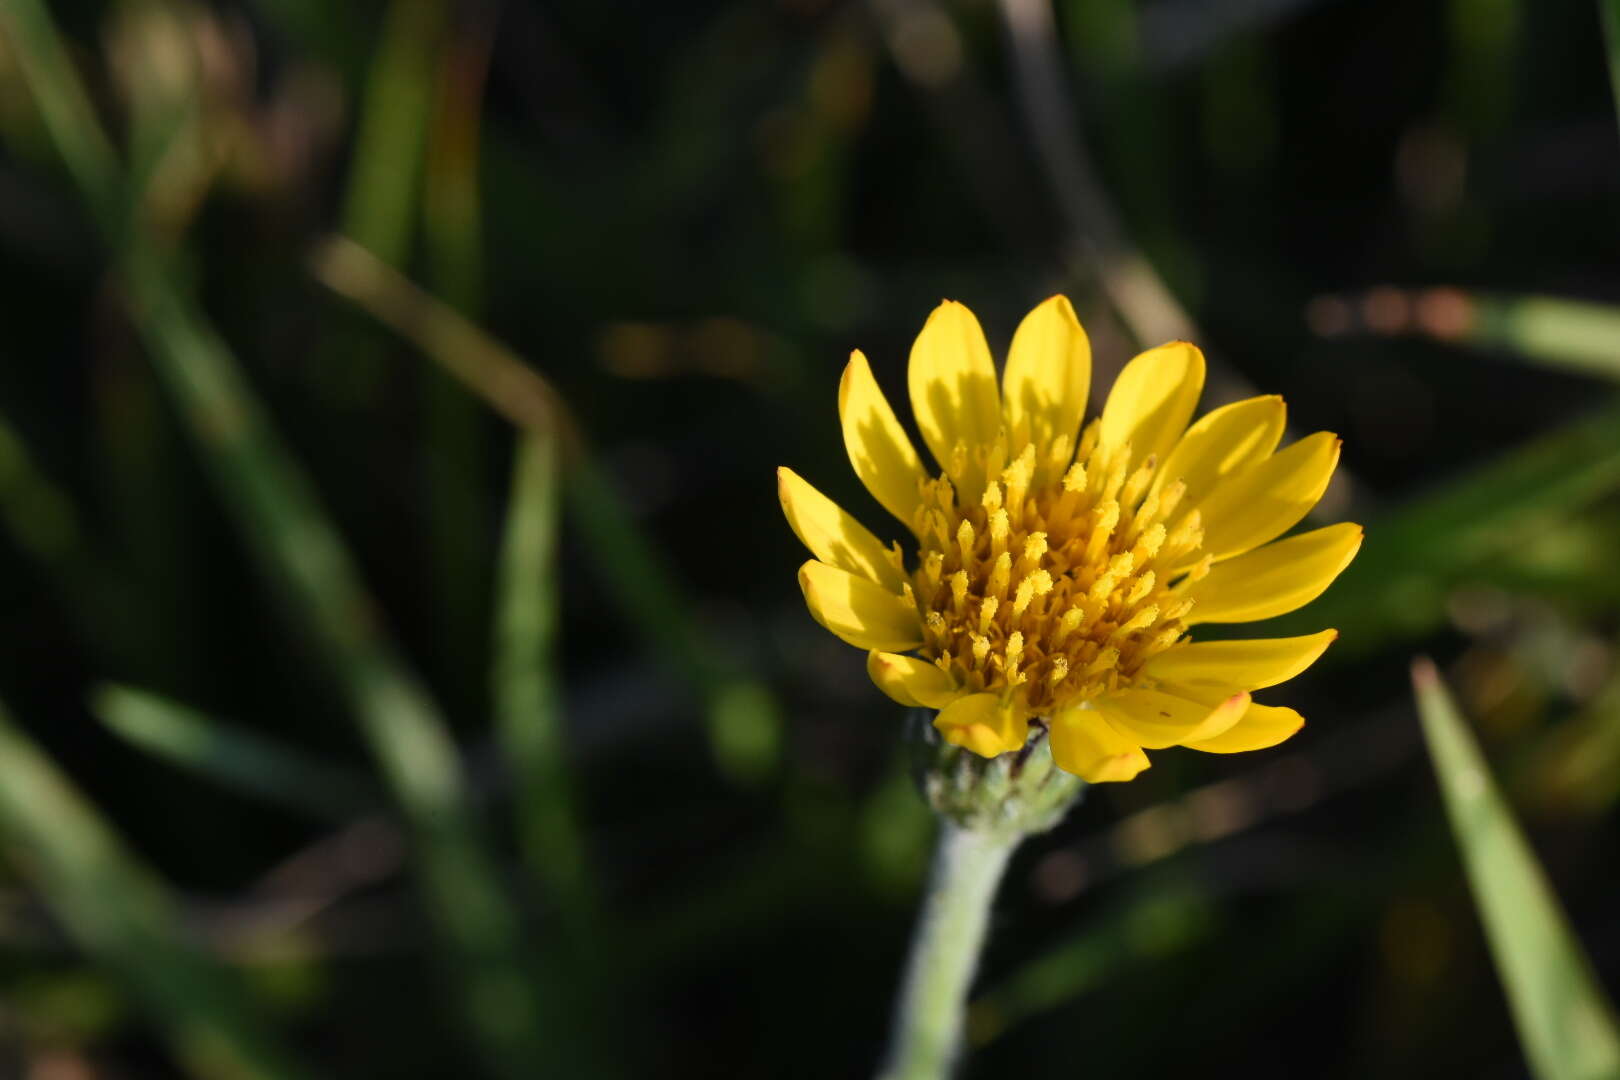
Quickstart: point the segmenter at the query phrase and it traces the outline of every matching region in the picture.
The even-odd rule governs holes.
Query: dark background
[[[786,463],[881,531],[890,523],[850,474],[836,427],[836,380],[859,346],[897,402],[910,340],[941,296],[973,307],[999,355],[1022,313],[1055,291],[1073,298],[1098,356],[1092,400],[1163,321],[1133,324],[1101,279],[1138,251],[1167,286],[1214,365],[1205,407],[1255,389],[1285,394],[1295,432],[1339,431],[1347,474],[1324,508],[1369,528],[1358,565],[1279,633],[1338,626],[1344,636],[1316,671],[1267,697],[1305,712],[1307,729],[1282,748],[1228,758],[1167,750],[1138,781],[1095,789],[1066,822],[1019,853],[1003,890],[972,1016],[970,1076],[1525,1076],[1523,1064],[1439,804],[1410,703],[1406,665],[1420,651],[1442,660],[1606,984],[1620,980],[1617,861],[1620,467],[1606,380],[1620,375],[1620,241],[1620,151],[1596,11],[1580,3],[1089,0],[1054,5],[1063,150],[1036,137],[1001,13],[989,0],[666,4],[260,1],[52,5],[104,123],[130,149],[144,87],[172,85],[201,104],[154,184],[151,215],[355,559],[386,627],[450,718],[503,864],[514,880],[513,793],[489,719],[495,573],[514,442],[509,422],[311,272],[311,252],[347,233],[513,350],[556,388],[581,436],[565,462],[556,661],[579,829],[600,898],[600,939],[577,990],[593,1002],[581,1049],[644,1076],[857,1076],[876,1063],[927,857],[930,821],[903,773],[900,711],[866,682],[862,657],[810,621],[794,581],[801,553],[775,503],[773,468]],[[374,771],[326,661],[220,501],[208,462],[147,359],[114,256],[53,153],[13,53],[0,58],[0,277],[7,355],[0,367],[0,699],[129,843],[172,883],[188,925],[261,917],[272,869],[326,841],[343,822],[261,798],[110,732],[88,703],[109,682],[147,689],[358,775]],[[305,919],[273,924],[246,955],[223,949],[290,1045],[339,1076],[469,1076],[479,1068],[382,796],[380,838],[358,842],[375,864]],[[175,1069],[155,1024],[7,871],[0,901],[0,1072],[33,1078],[166,1076]],[[546,890],[512,883],[546,964],[572,949]],[[1091,201],[1051,162],[1076,150]],[[1599,305],[1525,309],[1531,294]]]

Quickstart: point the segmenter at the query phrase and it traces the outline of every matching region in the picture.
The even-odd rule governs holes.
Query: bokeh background
[[[1285,394],[1295,432],[1339,431],[1345,458],[1321,519],[1362,521],[1369,539],[1350,573],[1277,632],[1342,631],[1318,669],[1267,697],[1305,712],[1309,726],[1282,748],[1230,758],[1167,750],[1137,782],[1101,788],[1013,862],[970,1015],[971,1076],[1526,1076],[1424,751],[1406,673],[1418,652],[1441,660],[1603,981],[1620,983],[1620,664],[1620,405],[1620,142],[1596,10],[1520,0],[909,0],[680,3],[240,0],[0,1],[0,694],[10,715],[0,747],[0,1074],[38,1080],[193,1076],[863,1076],[876,1064],[928,854],[932,822],[907,779],[900,712],[866,682],[862,657],[810,621],[794,581],[802,554],[777,509],[773,468],[786,463],[877,527],[887,520],[850,473],[836,428],[836,380],[854,346],[900,402],[909,341],[942,296],[973,307],[999,353],[1024,311],[1055,291],[1074,299],[1098,358],[1093,402],[1137,348],[1187,335],[1212,358],[1206,407],[1256,391]]]

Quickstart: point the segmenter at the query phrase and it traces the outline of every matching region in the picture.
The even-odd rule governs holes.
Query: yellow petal
[[[1051,753],[1058,767],[1091,783],[1128,781],[1150,766],[1150,762],[1139,745],[1122,735],[1106,722],[1096,710],[1082,707],[1060,711],[1050,718]]]
[[[839,411],[846,448],[855,471],[865,486],[879,502],[909,528],[915,529],[916,511],[921,501],[921,482],[926,478],[919,457],[873,377],[866,358],[858,350],[853,353],[841,379],[839,390]]]
[[[1214,566],[1206,577],[1187,585],[1182,595],[1195,602],[1186,624],[1244,622],[1265,619],[1297,609],[1319,596],[1354,558],[1364,536],[1360,525],[1341,523],[1278,541]]]
[[[873,650],[869,653],[868,672],[873,681],[885,694],[898,703],[906,706],[942,709],[962,693],[951,677],[936,665],[920,658]]]
[[[1192,506],[1203,500],[1221,480],[1265,458],[1275,450],[1285,428],[1286,408],[1281,396],[1269,395],[1235,402],[1211,411],[1193,424],[1181,438],[1155,477],[1154,489],[1179,479],[1187,486],[1182,505]]]
[[[1236,693],[1213,706],[1160,691],[1145,689],[1133,689],[1098,699],[1093,706],[1119,734],[1147,748],[1156,749],[1182,744],[1191,739],[1208,739],[1224,731],[1237,722],[1249,701],[1247,693]]]
[[[981,693],[959,698],[940,711],[934,721],[935,727],[948,742],[966,748],[986,758],[1022,748],[1028,737],[1028,721],[1004,705],[999,694]]]
[[[1236,724],[1220,735],[1186,744],[1189,748],[1212,753],[1234,753],[1267,748],[1281,743],[1301,729],[1304,723],[1303,717],[1293,709],[1250,703]]]
[[[1141,671],[1152,678],[1186,686],[1255,690],[1279,684],[1293,678],[1310,666],[1337,637],[1337,631],[1329,629],[1316,634],[1289,638],[1196,642],[1176,646],[1150,658]]]
[[[1198,506],[1204,530],[1203,551],[1220,560],[1244,553],[1279,536],[1303,518],[1322,496],[1339,460],[1341,443],[1336,435],[1322,431],[1301,440],[1218,484]]]
[[[1046,300],[1023,319],[1012,340],[1003,377],[1002,410],[1010,439],[1009,454],[1015,457],[1027,442],[1035,445],[1037,462],[1046,463],[1046,449],[1058,435],[1067,436],[1073,447],[1088,398],[1091,363],[1090,343],[1068,300],[1060,295]]]
[[[1125,366],[1110,393],[1101,417],[1100,442],[1103,447],[1118,448],[1128,444],[1132,447],[1131,467],[1153,454],[1161,463],[1185,431],[1203,387],[1205,366],[1203,353],[1190,343],[1177,341],[1140,353]]]
[[[908,384],[915,417],[924,439],[942,469],[948,473],[966,503],[978,500],[985,479],[975,451],[998,437],[1001,421],[1001,408],[992,358],[980,325],[970,310],[960,303],[945,301],[934,310],[916,339],[910,354]],[[966,450],[960,457],[954,452],[959,444]]]
[[[800,540],[820,561],[866,578],[899,595],[906,577],[896,556],[852,516],[788,468],[779,466],[777,473],[780,502],[790,525]]]
[[[922,645],[921,621],[915,608],[899,596],[866,579],[811,559],[800,568],[799,581],[809,609],[818,622],[843,640],[859,648],[901,652]]]

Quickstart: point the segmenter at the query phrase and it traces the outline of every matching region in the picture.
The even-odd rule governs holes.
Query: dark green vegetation
[[[1032,303],[1064,290],[1092,333],[1100,390],[1137,346],[1189,334],[1211,355],[1210,405],[1257,389],[1286,395],[1296,431],[1340,431],[1347,479],[1323,509],[1367,525],[1367,546],[1338,586],[1275,631],[1342,630],[1318,671],[1263,697],[1304,711],[1307,730],[1277,750],[1225,759],[1169,750],[1135,783],[1105,788],[1013,862],[972,1013],[973,1076],[1142,1077],[1231,1068],[1253,1077],[1514,1076],[1525,1068],[1419,736],[1405,669],[1417,650],[1439,658],[1603,985],[1620,983],[1620,557],[1620,149],[1597,9],[1506,0],[1399,3],[1074,2],[889,0],[711,4],[0,0],[0,268],[7,353],[0,382],[0,1074],[39,1077],[852,1076],[877,1062],[931,829],[902,769],[900,712],[866,682],[862,657],[812,624],[794,584],[801,553],[775,505],[773,467],[786,463],[878,528],[887,521],[847,468],[834,416],[838,372],[857,345],[897,400],[910,339],[941,295],[973,306],[999,349]]]

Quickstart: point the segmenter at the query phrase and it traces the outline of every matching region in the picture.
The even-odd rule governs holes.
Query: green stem
[[[930,885],[913,943],[894,1021],[890,1054],[880,1080],[939,1080],[947,1076],[960,1044],[965,1000],[985,936],[991,904],[1011,854],[1022,839],[1022,834],[971,830],[943,820]]]

